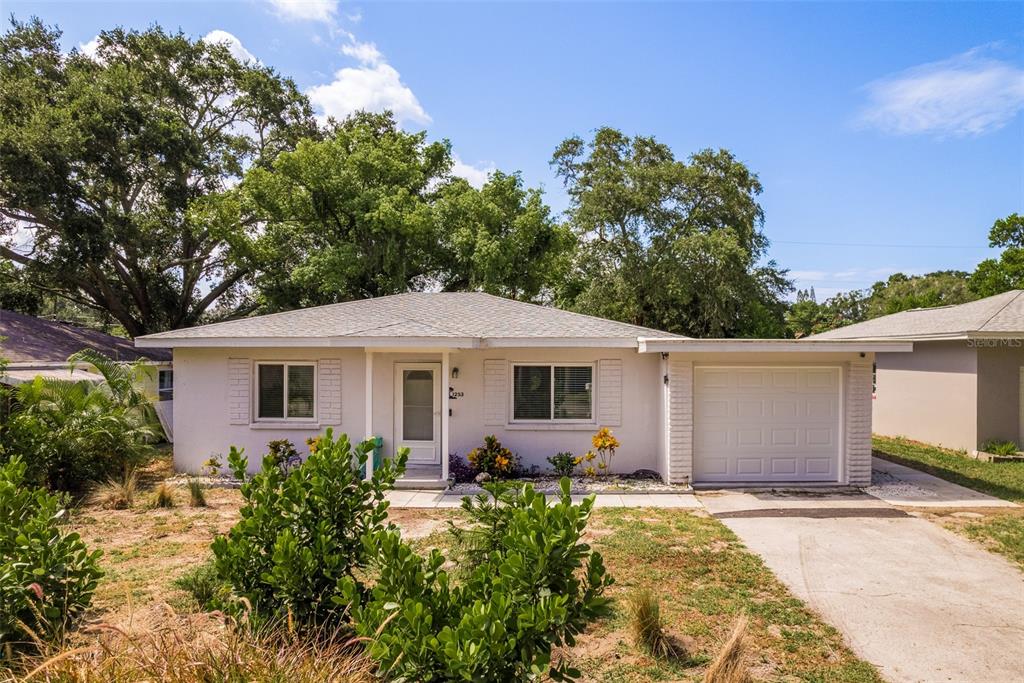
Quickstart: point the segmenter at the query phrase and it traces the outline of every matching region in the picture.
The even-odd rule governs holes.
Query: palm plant
[[[86,482],[102,480],[136,463],[148,453],[157,435],[155,411],[150,400],[136,388],[139,377],[149,369],[140,363],[128,364],[120,363],[88,348],[69,357],[72,380],[40,377],[17,387],[14,392],[14,408],[4,440],[5,452],[22,453],[32,465],[34,478],[54,488],[65,489],[80,489]],[[73,374],[84,366],[103,377],[103,381],[75,380]]]

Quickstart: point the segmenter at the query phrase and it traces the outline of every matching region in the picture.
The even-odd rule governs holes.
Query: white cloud
[[[384,62],[383,56],[374,43],[370,42],[361,42],[357,40],[353,34],[349,33],[350,42],[341,47],[342,53],[355,59],[364,65],[371,66]]]
[[[452,174],[465,179],[474,187],[478,189],[482,187],[487,181],[491,173],[496,170],[495,164],[489,162],[480,166],[476,166],[463,162],[458,155],[453,155],[453,163]]]
[[[816,270],[793,270],[789,271],[789,277],[793,279],[796,289],[802,290],[814,287],[818,302],[822,302],[837,293],[870,288],[875,282],[887,280],[892,274],[901,273],[908,275],[921,275],[926,271],[915,267],[899,267],[892,266],[872,268],[854,268],[838,271]]]
[[[872,82],[865,86],[870,101],[859,117],[860,123],[896,135],[919,134],[975,136],[994,131],[1006,125],[1024,108],[1024,68],[986,55],[992,52],[992,46],[983,46],[944,60],[916,66]]]
[[[203,41],[207,43],[217,43],[224,44],[235,58],[243,62],[258,62],[259,60],[243,46],[240,40],[232,34],[224,30],[216,29],[204,36]]]
[[[333,23],[337,12],[338,0],[267,0],[276,14],[285,19],[303,21],[317,21],[327,23]]]
[[[405,121],[420,124],[427,124],[432,121],[410,88],[402,83],[399,72],[385,62],[354,68],[343,68],[337,71],[332,82],[310,88],[307,93],[311,101],[322,113],[324,117],[332,116],[340,119],[360,110],[379,112],[391,110],[399,122]]]
[[[85,43],[83,43],[78,46],[80,52],[91,58],[96,59],[98,51],[100,39],[99,34]]]

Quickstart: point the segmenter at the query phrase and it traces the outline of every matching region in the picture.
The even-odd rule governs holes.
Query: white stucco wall
[[[253,467],[257,466],[269,441],[287,437],[304,453],[304,440],[330,426],[355,440],[365,437],[365,353],[360,349],[179,349],[175,351],[175,467],[181,471],[195,471],[213,454],[226,455],[231,445],[244,447]],[[614,358],[622,361],[621,424],[611,428],[622,443],[613,463],[616,470],[629,472],[641,468],[658,470],[660,374],[658,354],[641,354],[629,349],[504,349],[451,352],[450,366],[459,368],[459,377],[441,385],[464,393],[461,398],[451,401],[449,452],[463,455],[481,443],[484,435],[493,434],[520,456],[524,465],[548,468],[546,458],[563,449],[581,454],[590,448],[590,437],[599,425],[597,418],[588,425],[524,424],[485,425],[484,416],[484,360],[528,362],[595,362]],[[256,361],[313,361],[337,360],[341,362],[341,420],[317,420],[314,425],[261,424],[253,422],[251,412],[240,417],[237,406],[252,403],[251,368]],[[373,353],[373,434],[383,436],[385,454],[394,452],[394,375],[396,362],[441,362],[441,353]],[[248,377],[248,386],[238,389],[240,377]],[[596,390],[599,401],[602,390],[599,384]]]
[[[915,342],[912,353],[878,353],[876,360],[876,393],[873,409],[874,431],[879,434],[904,437],[950,448],[975,449],[978,444],[978,352],[964,341]]]
[[[174,414],[175,434],[174,457],[177,471],[196,472],[212,454],[220,454],[224,463],[230,446],[244,447],[252,468],[258,468],[268,441],[285,438],[291,440],[304,454],[306,437],[314,436],[330,425],[337,432],[347,432],[355,439],[364,437],[363,366],[362,349],[176,349],[174,353],[175,387]],[[314,425],[252,424],[247,414],[244,421],[232,418],[232,404],[237,404],[241,398],[232,393],[245,392],[241,400],[251,405],[251,386],[241,388],[229,376],[229,363],[233,361],[236,367],[250,367],[254,361],[295,361],[337,360],[341,362],[341,420],[316,420]],[[248,376],[251,383],[251,371],[244,371],[241,376]]]
[[[766,360],[765,354],[673,354],[665,361],[658,353],[642,354],[630,349],[522,349],[451,351],[450,368],[458,368],[458,378],[449,376],[442,386],[463,394],[451,402],[449,451],[463,456],[491,433],[520,456],[523,465],[548,469],[547,457],[565,449],[580,455],[589,449],[591,436],[601,424],[600,415],[619,414],[612,429],[622,444],[612,468],[623,473],[643,468],[669,473],[674,482],[692,477],[692,377],[695,364],[834,364],[856,373],[857,383],[847,385],[846,415],[860,426],[847,434],[846,451],[855,454],[855,461],[846,463],[851,483],[858,483],[870,469],[870,419],[862,417],[870,398],[870,357],[861,360],[856,354],[785,354]],[[252,467],[257,467],[269,441],[287,437],[304,453],[304,440],[330,426],[357,441],[367,436],[365,413],[365,352],[361,349],[238,349],[179,349],[175,351],[175,467],[181,471],[197,471],[212,454],[226,455],[231,444],[245,448]],[[485,364],[490,372],[507,367],[510,382],[510,363],[594,362],[597,410],[592,424],[511,424],[503,415],[485,389]],[[252,422],[252,368],[257,361],[318,361],[320,368],[340,368],[340,388],[326,387],[324,374],[318,373],[318,419],[302,425]],[[441,362],[439,352],[378,352],[373,354],[373,434],[383,436],[385,454],[394,451],[394,375],[396,362]],[[616,386],[617,401],[601,384],[603,377]],[[609,376],[600,371],[601,361],[614,370]],[[851,411],[860,405],[860,418]]]

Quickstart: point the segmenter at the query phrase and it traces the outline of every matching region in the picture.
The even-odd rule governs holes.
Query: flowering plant
[[[493,477],[509,476],[514,474],[519,468],[519,461],[518,457],[502,445],[495,435],[484,436],[484,445],[474,449],[467,454],[467,458],[472,467],[478,472],[485,472]]]
[[[597,453],[598,462],[597,467],[603,475],[610,472],[611,463],[617,449],[621,444],[608,427],[602,427],[598,431],[592,438],[592,444]],[[593,460],[595,456],[593,450],[587,453],[588,460]]]

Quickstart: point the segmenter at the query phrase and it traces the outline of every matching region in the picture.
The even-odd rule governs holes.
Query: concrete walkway
[[[867,495],[786,495],[734,492],[699,495],[706,509],[732,529],[793,592],[844,634],[847,642],[860,657],[876,665],[885,679],[894,683],[1003,683],[1024,681],[1024,574],[1005,559],[928,521],[911,516],[880,499]]]
[[[987,495],[944,480],[924,472],[875,457],[872,461],[873,477],[873,485],[865,490],[870,494],[879,498],[893,505],[904,507],[936,507],[940,508],[963,507],[1017,507],[1014,503]]]
[[[652,507],[690,509],[698,509],[703,507],[694,494],[661,493],[642,493],[622,494],[600,493],[596,494],[595,507]],[[393,508],[457,508],[461,506],[461,501],[465,494],[454,494],[437,491],[393,490],[386,495]],[[575,503],[580,501],[586,496],[573,494],[572,498]],[[553,498],[553,494],[548,494],[549,499]]]

